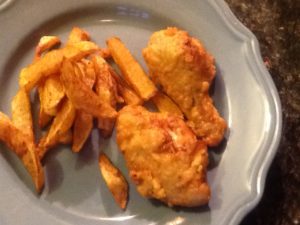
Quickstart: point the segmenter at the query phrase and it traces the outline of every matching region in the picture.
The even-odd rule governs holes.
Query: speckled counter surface
[[[255,209],[243,220],[242,225],[277,225],[300,224],[300,0],[226,0],[231,9],[241,22],[253,32],[259,40],[262,56],[279,92],[283,110],[283,129],[281,143],[274,161],[270,169],[266,182],[264,194],[261,201]]]

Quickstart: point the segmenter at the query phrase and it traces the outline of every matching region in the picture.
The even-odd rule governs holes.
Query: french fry
[[[86,41],[82,41],[69,45],[65,46],[67,47],[62,48],[63,54],[66,59],[73,61],[78,61],[85,57],[86,56],[101,50],[100,49],[99,46],[97,46],[94,42]]]
[[[47,53],[41,58],[29,66],[22,69],[20,74],[19,83],[20,87],[25,87],[26,91],[30,91],[34,87],[35,87],[40,80],[44,77],[44,78],[50,75],[59,73],[63,59],[66,58],[70,60],[79,60],[87,55],[88,55],[100,49],[94,42],[82,41],[77,43],[70,45],[58,50],[53,50]]]
[[[19,156],[23,156],[28,150],[28,135],[27,135],[18,129],[4,113],[0,112],[0,139],[12,150]]]
[[[141,105],[143,104],[143,100],[136,94],[134,90],[131,89],[128,85],[123,79],[123,78],[116,74],[116,72],[111,68],[110,67],[110,72],[111,74],[115,79],[117,83],[118,91],[127,105]]]
[[[47,152],[59,144],[63,144],[68,145],[66,144],[71,144],[73,139],[72,134],[73,136],[71,129],[70,129],[66,131],[66,132],[58,134],[56,138],[51,140],[50,142],[48,141],[47,140],[47,135],[43,136],[40,140],[37,149],[39,159],[42,160]]]
[[[70,129],[65,132],[66,133],[60,134],[62,135],[58,138],[58,142],[62,144],[71,144],[73,139],[73,137],[72,130]]]
[[[41,109],[39,113],[38,124],[40,128],[44,128],[49,124],[53,117],[47,114],[42,110]]]
[[[95,89],[96,93],[107,102],[108,102],[114,107],[116,106],[118,95],[117,88],[117,84],[115,80],[115,79],[111,73],[110,67],[104,59],[99,55],[94,55],[92,58],[97,78]]]
[[[78,42],[83,41],[88,41],[90,40],[90,36],[88,32],[85,31],[78,27],[73,27],[70,33],[67,41],[67,45],[71,45]],[[110,57],[110,53],[108,49],[100,49],[99,53],[100,53],[103,58],[108,58]]]
[[[153,99],[152,100],[160,112],[164,113],[168,113],[176,115],[182,118],[184,118],[183,114],[177,105],[166,95],[161,92],[157,92],[155,96],[151,98]]]
[[[73,140],[72,151],[75,152],[79,152],[88,138],[90,134],[93,127],[93,117],[92,115],[81,110],[77,110],[77,111],[74,123],[73,132]],[[95,82],[96,77],[93,64],[91,61],[82,59],[82,60],[74,65],[74,70],[77,77],[81,78],[82,82],[84,83],[92,90],[93,87]]]
[[[73,65],[74,67],[74,71],[76,76],[82,80],[86,85],[92,89],[95,83],[96,79],[96,75],[94,69],[93,63],[90,61],[85,61],[81,60]]]
[[[117,114],[116,110],[111,107],[110,105],[105,102],[102,102],[94,92],[79,78],[74,75],[74,69],[71,62],[67,60],[64,60],[61,71],[61,80],[65,88],[66,95],[74,105],[76,109],[81,110],[94,116],[98,118],[111,118],[109,119],[116,118]]]
[[[80,64],[84,66],[80,66],[86,70],[84,70],[85,72],[85,76],[88,81],[89,79],[89,82],[85,82],[92,90],[96,81],[96,74],[94,66],[94,64],[91,60],[83,59],[82,59]]]
[[[77,43],[81,41],[86,41],[90,40],[90,36],[87,32],[83,30],[78,27],[73,27],[73,28],[70,33],[67,41],[67,45],[71,45],[75,43]]]
[[[38,45],[36,46],[34,59],[33,62],[34,62],[38,61],[41,57],[42,54],[50,49],[56,45],[60,44],[60,40],[58,37],[54,36],[43,36],[39,41]],[[43,128],[51,121],[52,117],[45,112],[42,106],[44,105],[42,95],[44,87],[44,81],[42,85],[40,84],[38,88],[38,92],[40,101],[39,118],[38,123],[40,128]]]
[[[50,128],[47,134],[43,137],[38,146],[38,151],[40,159],[42,159],[49,149],[58,143],[59,143],[59,138],[70,129],[74,121],[75,117],[75,109],[72,103],[71,103],[69,99],[65,99],[62,103],[62,107],[61,108],[58,112],[52,123]]]
[[[44,84],[40,84],[38,87],[38,92],[40,103],[39,113],[38,124],[40,128],[43,128],[48,125],[50,121],[51,121],[53,117],[45,113],[44,109],[43,108],[44,103],[43,102],[43,96]]]
[[[58,72],[61,65],[61,63],[63,59],[63,55],[61,50],[54,50],[47,53],[40,59],[35,62],[29,66],[24,68],[21,70],[19,83],[20,87],[25,87],[26,91],[30,91],[40,80],[43,76],[48,76],[50,75]]]
[[[78,62],[74,65],[75,74],[81,79],[89,86],[92,88],[95,82],[95,73],[89,69],[87,73],[87,67],[91,68],[92,67],[93,69],[93,65],[90,65],[92,61],[83,58]],[[73,27],[73,28],[70,33],[68,38],[67,45],[73,45],[78,43],[82,41],[88,41],[90,40],[90,36],[87,32],[83,30],[78,27]]]
[[[134,58],[126,47],[119,38],[113,37],[107,40],[107,45],[113,58],[115,62],[119,67],[124,77],[127,82],[137,93],[142,99],[146,101],[153,97],[157,91],[156,87],[150,79],[145,73],[142,68]]]
[[[44,85],[39,85],[40,106],[39,119],[39,126],[42,128],[46,126],[51,120],[52,116],[56,115],[57,111],[57,107],[59,103],[64,96],[63,87],[58,76],[51,76],[42,84]],[[55,36],[45,36],[40,39],[38,46],[36,48],[35,57],[35,61],[40,59],[42,53],[60,42],[59,38]],[[71,32],[69,39],[70,39],[69,44],[73,44],[84,40],[88,40],[88,35],[78,28],[74,28]]]
[[[59,104],[65,95],[64,91],[64,87],[61,82],[60,79],[59,75],[52,75],[47,78],[42,86],[42,91],[40,92],[41,106],[44,112],[49,115],[54,116],[57,114]]]
[[[15,127],[15,128],[11,125],[9,119],[2,115],[2,117],[0,115],[0,120],[2,119],[5,121],[9,133],[12,137],[16,141],[21,139],[24,143],[23,144],[26,149],[25,154],[16,153],[22,161],[25,166],[32,177],[37,191],[40,192],[44,184],[44,177],[43,170],[40,163],[37,151],[36,152],[33,130],[33,126],[31,110],[30,99],[28,94],[24,89],[20,89],[16,95],[13,99],[11,104],[12,116],[12,123]],[[19,149],[19,146],[14,146],[15,143],[11,143],[7,144],[13,149]],[[24,133],[22,135],[18,133]]]
[[[75,117],[74,126],[72,151],[75,152],[79,152],[82,148],[84,144],[89,136],[92,130],[93,126],[93,117],[92,115],[79,110],[78,110]]]
[[[99,160],[99,167],[102,175],[106,183],[116,202],[120,207],[121,209],[125,209],[127,204],[128,198],[128,184],[126,180],[118,168],[116,168],[104,153],[100,153]]]
[[[39,159],[36,153],[34,145],[28,138],[28,135],[16,127],[6,115],[0,112],[0,140],[4,142],[22,161],[25,167],[31,176],[33,180],[36,189],[39,194],[44,186],[44,172]]]
[[[111,58],[111,54],[108,48],[101,48],[100,55],[105,59]]]
[[[77,111],[74,123],[72,140],[73,140],[72,148],[73,152],[79,152],[82,148],[84,144],[89,136],[93,126],[93,117],[89,114],[78,109]],[[89,68],[94,65],[91,65],[89,61],[83,59],[72,66],[74,66],[74,71],[77,77],[81,79],[84,83],[92,89],[95,82],[95,72]],[[74,27],[71,32],[67,41],[67,45],[73,44],[78,42],[90,39],[89,34],[78,27]]]
[[[16,95],[13,99],[11,104],[12,116],[12,121],[15,126],[25,134],[28,136],[28,141],[34,144],[35,140],[34,142],[33,126],[31,110],[30,99],[25,89],[20,89]]]
[[[42,54],[43,53],[48,50],[61,43],[59,38],[55,36],[43,36],[40,40],[35,50],[34,62],[40,59]]]
[[[94,63],[97,79],[95,87],[95,90],[99,98],[104,102],[105,102],[115,109],[117,104],[117,99],[119,98],[117,88],[117,84],[114,78],[111,74],[109,68],[109,66],[103,58],[99,55],[94,55],[92,59]],[[111,136],[114,127],[115,119],[98,119],[98,127],[102,136],[106,138]]]

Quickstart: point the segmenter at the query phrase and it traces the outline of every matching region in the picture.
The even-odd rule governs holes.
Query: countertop
[[[241,22],[253,32],[259,41],[263,59],[274,81],[279,93],[282,105],[283,115],[283,126],[281,142],[276,156],[272,164],[267,177],[264,193],[262,199],[258,205],[243,221],[240,225],[277,225],[300,224],[300,0],[225,0],[231,9]]]

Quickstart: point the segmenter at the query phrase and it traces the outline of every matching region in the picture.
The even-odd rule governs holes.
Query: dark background
[[[264,193],[261,201],[258,205],[243,221],[240,225],[279,225],[300,224],[300,0],[225,0],[231,9],[241,22],[253,32],[259,41],[262,55],[266,65],[274,81],[279,93],[282,105],[283,113],[283,129],[281,142],[277,154],[268,174]]]

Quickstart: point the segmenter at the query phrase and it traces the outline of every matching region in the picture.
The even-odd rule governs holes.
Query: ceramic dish
[[[4,145],[0,145],[0,220],[2,225],[16,225],[20,224],[41,225],[76,224],[80,225],[105,224],[186,224],[219,225],[238,224],[241,220],[257,203],[262,195],[266,174],[277,148],[281,130],[281,110],[278,95],[270,76],[264,66],[261,58],[257,41],[253,35],[237,21],[225,3],[220,0],[164,0],[141,1],[129,0],[93,0],[77,1],[67,0],[37,1],[5,0],[0,2],[1,53],[0,58],[0,110],[9,114],[10,102],[17,89],[18,71],[32,60],[34,46],[42,35],[59,35],[64,41],[72,26],[79,26],[87,30],[98,44],[103,46],[106,38],[113,35],[121,38],[144,67],[141,51],[145,46],[152,32],[170,26],[176,26],[186,30],[192,35],[200,39],[206,47],[216,58],[217,72],[213,93],[216,106],[229,125],[225,140],[218,148],[210,150],[211,161],[208,178],[212,191],[212,197],[208,206],[193,209],[169,208],[162,204],[144,199],[137,194],[134,185],[130,184],[130,202],[125,212],[121,211],[114,202],[98,171],[97,156],[100,149],[106,152],[125,174],[128,174],[122,157],[117,148],[114,137],[109,140],[98,140],[96,130],[83,151],[77,155],[63,147],[53,150],[45,160],[46,186],[40,197],[36,195],[30,178],[17,158],[6,149]],[[32,100],[37,101],[33,93]]]

